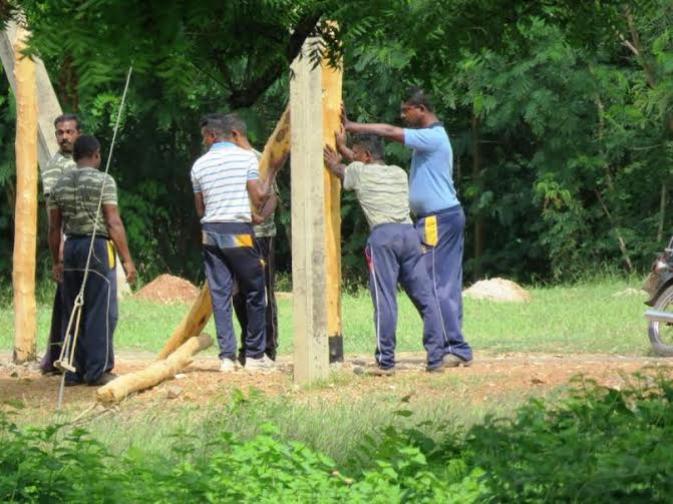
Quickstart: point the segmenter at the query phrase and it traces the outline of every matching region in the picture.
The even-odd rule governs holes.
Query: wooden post
[[[207,284],[204,284],[199,295],[188,312],[175,330],[158,355],[158,359],[163,359],[167,357],[191,337],[199,335],[207,323],[212,313],[212,301]],[[272,134],[265,145],[260,162],[260,173],[262,177],[266,177],[273,162],[283,159],[290,151],[290,114],[288,106],[281,116]]]
[[[13,354],[14,362],[22,363],[36,358],[36,336],[37,332],[35,290],[37,215],[37,104],[34,61],[21,55],[28,32],[19,28],[14,45],[14,80],[16,84],[17,117],[16,122],[16,171],[17,181],[13,262],[13,279],[15,340]]]
[[[323,155],[323,118],[321,68],[313,65],[307,54],[308,47],[318,41],[313,38],[306,41],[301,54],[292,65],[293,75],[290,84],[290,99],[292,118],[291,196],[292,200],[292,260],[294,339],[294,381],[301,384],[327,377],[329,370],[325,252],[325,185]]]
[[[324,169],[324,186],[325,237],[326,245],[325,256],[326,264],[327,333],[329,340],[329,356],[330,362],[343,361],[343,344],[341,314],[341,216],[340,211],[341,183],[338,177]],[[321,66],[323,125],[323,143],[335,148],[335,134],[341,126],[342,80],[342,70],[330,67],[327,59],[323,59]]]

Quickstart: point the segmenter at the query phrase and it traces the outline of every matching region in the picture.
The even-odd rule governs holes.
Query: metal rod
[[[645,318],[652,322],[656,322],[671,323],[673,324],[673,313],[666,312],[658,310],[653,309],[649,309],[644,313]]]

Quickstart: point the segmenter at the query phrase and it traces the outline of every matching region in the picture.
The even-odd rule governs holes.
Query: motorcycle
[[[664,251],[654,262],[651,271],[642,288],[651,296],[645,303],[652,307],[645,312],[645,317],[648,321],[648,333],[652,348],[655,354],[661,356],[673,356],[673,236]]]

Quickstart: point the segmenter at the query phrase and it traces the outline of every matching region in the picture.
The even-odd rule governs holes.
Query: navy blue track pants
[[[112,370],[114,366],[113,335],[118,318],[117,295],[115,264],[116,259],[114,247],[107,238],[97,237],[94,242],[93,253],[89,273],[84,292],[84,301],[74,357],[75,373],[67,372],[65,381],[90,384],[97,381],[104,373]],[[63,314],[66,326],[74,307],[75,301],[84,280],[84,272],[91,240],[91,236],[71,236],[66,239],[64,246],[63,301],[64,310]]]
[[[434,292],[439,304],[442,321],[445,350],[446,354],[453,354],[465,360],[472,360],[472,349],[463,337],[462,330],[463,309],[462,304],[462,261],[463,257],[465,217],[461,206],[458,205],[432,215],[424,216],[416,220],[415,227],[426,249],[423,258]]]
[[[424,320],[423,343],[426,350],[428,367],[432,368],[440,366],[445,353],[438,307],[431,288],[431,283],[422,260],[422,247],[416,232],[411,224],[392,224],[375,225],[368,239],[365,251],[370,273],[370,290],[374,306],[374,320],[376,329],[377,345],[375,354],[378,365],[382,368],[392,368],[395,364],[395,357],[397,314],[397,286],[399,282],[411,299]]]
[[[266,299],[263,261],[254,241],[252,226],[246,223],[204,223],[202,227],[203,231],[203,253],[206,277],[211,294],[220,358],[236,359],[237,344],[232,322],[232,297],[235,280],[238,284],[239,292],[245,298],[246,306],[247,324],[245,338],[245,356],[249,358],[261,358],[265,352],[266,334]]]

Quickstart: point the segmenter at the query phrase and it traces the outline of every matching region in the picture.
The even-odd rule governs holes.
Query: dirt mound
[[[515,302],[529,302],[532,296],[524,289],[515,282],[501,278],[490,279],[479,281],[474,284],[463,292],[464,296],[474,299]]]
[[[194,301],[200,290],[189,281],[179,277],[166,274],[162,274],[146,285],[133,296],[139,299],[166,304],[177,302],[184,302],[188,303]]]

